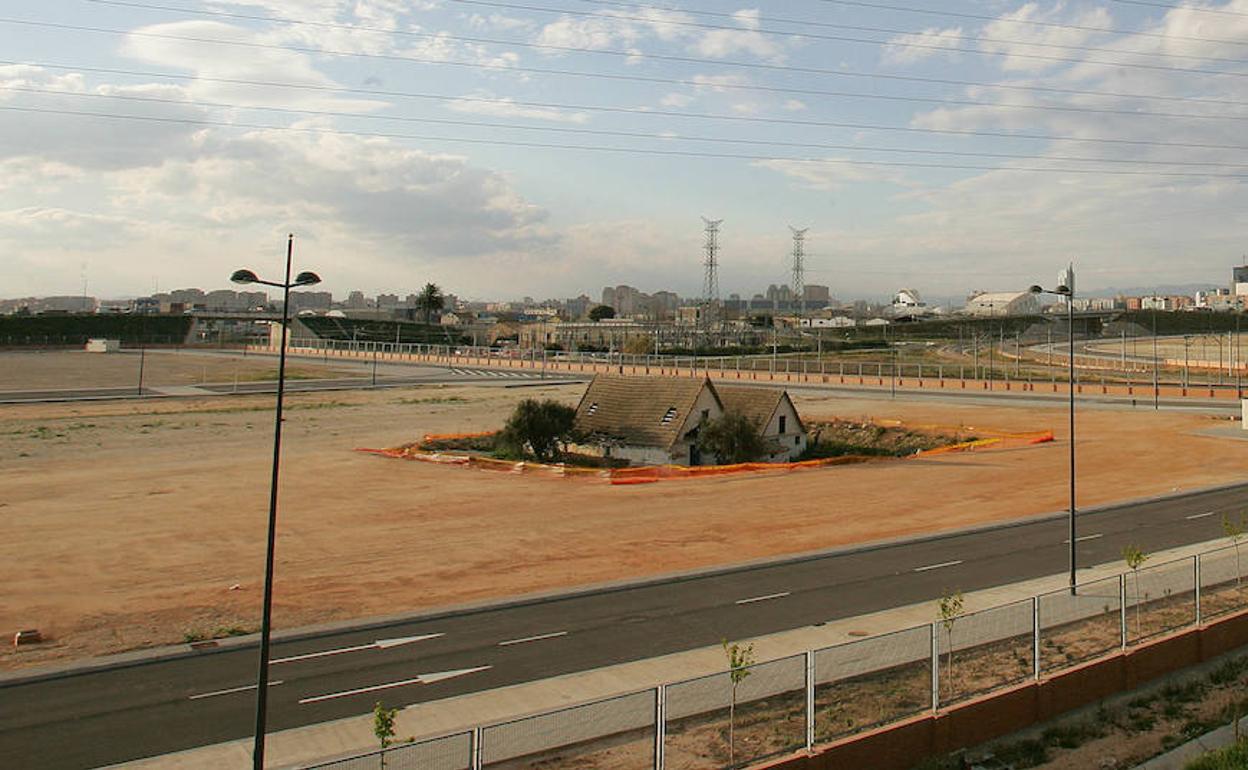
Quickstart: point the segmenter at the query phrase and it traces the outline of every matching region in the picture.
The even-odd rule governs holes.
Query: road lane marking
[[[915,568],[912,570],[915,572],[923,572],[948,567],[956,566],[962,564],[964,560],[954,560],[952,561]]]
[[[307,705],[328,700],[418,684],[429,684],[490,669],[489,665],[473,668],[426,674],[422,674],[410,679],[376,685],[339,692],[302,698],[297,702],[301,705]]]
[[[1104,533],[1094,534],[1076,537],[1075,542],[1077,543],[1097,539],[1103,537]],[[1070,539],[1068,538],[1063,541],[1063,544],[1070,544]]]
[[[1191,515],[1184,517],[1188,520],[1194,520],[1203,518],[1215,515],[1214,510],[1209,512]]]
[[[426,640],[442,637],[442,633],[377,640],[371,643],[297,655],[272,660],[269,665],[274,665],[367,650],[382,650]]]
[[[782,592],[773,594],[749,598],[736,601],[734,604],[741,605],[788,597],[792,592]]]
[[[561,637],[568,635],[568,631],[560,631],[551,633],[521,638],[499,642],[497,646],[507,646],[538,641]]]
[[[201,699],[242,692],[257,689],[257,684],[252,684],[243,686],[205,693],[197,694],[189,696],[190,700]],[[268,682],[269,687],[283,684],[283,680],[276,680]]]

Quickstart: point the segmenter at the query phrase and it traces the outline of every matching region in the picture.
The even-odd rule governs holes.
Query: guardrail
[[[1027,371],[1012,377],[1008,367],[996,369],[963,365],[893,362],[826,362],[788,356],[672,356],[651,354],[555,352],[533,349],[501,349],[484,347],[314,339],[292,339],[287,350],[294,356],[386,362],[426,363],[449,367],[474,367],[523,369],[534,372],[580,374],[613,373],[643,376],[709,376],[717,379],[783,383],[837,385],[889,390],[947,390],[1030,393],[1064,393],[1068,385],[1066,377],[1056,369],[1043,379]],[[1094,374],[1077,371],[1077,393],[1147,400],[1173,397],[1230,400],[1243,398],[1245,389],[1238,383],[1222,385],[1159,381],[1145,375],[1133,380],[1127,372],[1111,378],[1099,370]],[[275,347],[257,346],[251,350],[276,352]]]
[[[1239,548],[1233,545],[1078,585],[1074,594],[1067,588],[945,620],[750,665],[735,687],[729,670],[455,733],[306,766],[334,770],[373,768],[439,770],[567,769],[593,767],[633,770],[697,767],[734,768],[838,740],[1057,673],[1223,615],[1248,609],[1248,585]]]

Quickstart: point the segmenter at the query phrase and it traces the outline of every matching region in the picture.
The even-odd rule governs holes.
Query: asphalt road
[[[276,730],[366,713],[378,699],[392,706],[436,699],[714,644],[725,638],[738,639],[933,599],[950,589],[968,591],[1060,572],[1066,568],[1066,519],[1060,515],[986,530],[893,543],[637,585],[440,615],[434,614],[365,630],[334,632],[275,645],[269,729]],[[87,768],[248,736],[253,725],[255,645],[250,645],[109,669],[0,683],[0,765],[27,768]],[[1080,516],[1080,536],[1097,536],[1079,545],[1082,564],[1114,562],[1128,540],[1152,551],[1220,537],[1220,512],[1242,510],[1248,502],[1248,484],[1088,512]],[[437,634],[380,650],[374,641]],[[419,682],[420,675],[469,671],[440,681]]]

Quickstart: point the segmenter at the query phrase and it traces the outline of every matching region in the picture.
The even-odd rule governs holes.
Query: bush
[[[701,426],[698,438],[698,447],[701,452],[715,456],[720,464],[731,464],[748,462],[760,459],[767,454],[767,443],[757,425],[741,413],[729,411]]]
[[[547,462],[559,458],[563,448],[573,437],[575,409],[571,407],[552,400],[539,401],[532,399],[525,399],[518,404],[498,437],[498,447],[510,456],[523,457],[530,455],[540,462]]]

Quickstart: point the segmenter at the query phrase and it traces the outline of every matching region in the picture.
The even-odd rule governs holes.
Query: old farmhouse
[[[805,451],[807,438],[805,428],[787,392],[782,389],[714,385],[709,378],[695,379],[598,375],[591,383],[577,408],[576,427],[587,440],[580,450],[628,460],[641,465],[706,465],[718,463],[718,458],[701,456],[697,441],[700,424],[730,411],[742,413],[759,427],[772,451],[760,461],[783,462],[794,460]]]

